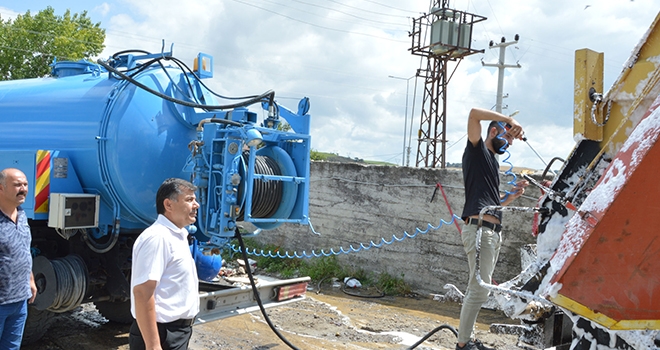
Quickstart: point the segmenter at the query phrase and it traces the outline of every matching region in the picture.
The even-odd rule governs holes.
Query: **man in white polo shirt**
[[[199,308],[198,278],[194,261],[187,241],[188,232],[185,227],[195,222],[199,205],[196,200],[194,184],[181,179],[171,178],[164,181],[158,190],[156,198],[156,204],[158,216],[157,221],[140,234],[133,247],[132,258],[131,289],[131,311],[135,320],[130,329],[129,344],[131,350],[187,349],[192,333],[192,325]]]

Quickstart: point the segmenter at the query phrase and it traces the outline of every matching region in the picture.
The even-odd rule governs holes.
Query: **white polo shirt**
[[[170,322],[180,319],[193,319],[199,311],[199,304],[198,279],[195,264],[187,241],[188,231],[177,227],[163,215],[159,215],[155,223],[146,229],[140,234],[133,247],[132,256],[131,289],[131,314],[135,317],[134,287],[150,280],[157,281],[155,292],[155,305],[157,322],[164,323]]]

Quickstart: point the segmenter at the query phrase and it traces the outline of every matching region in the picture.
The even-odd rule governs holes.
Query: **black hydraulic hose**
[[[240,246],[243,259],[245,263],[245,269],[248,275],[253,292],[255,298],[261,311],[261,312],[269,326],[278,337],[281,340],[290,348],[294,350],[300,350],[289,342],[275,327],[272,323],[266,312],[258,292],[251,270],[247,254],[247,251],[238,228],[235,228],[235,236],[238,240]]]
[[[442,329],[447,329],[451,331],[457,338],[458,336],[458,332],[455,328],[450,325],[446,324],[444,324],[437,327],[430,332],[428,333],[417,342],[407,349],[408,350],[414,349],[421,344],[427,339],[431,336],[437,332]]]
[[[114,247],[118,240],[119,236],[119,230],[115,228],[112,231],[111,236],[107,242],[103,244],[96,242],[89,234],[86,229],[82,229],[82,238],[83,240],[91,250],[97,253],[101,254],[105,253],[109,251]]]
[[[195,72],[188,67],[184,62],[177,58],[173,57],[165,57],[166,59],[174,61],[177,65],[185,67],[185,70],[192,74],[195,79],[205,88],[212,94],[220,98],[232,100],[231,99],[237,100],[235,99],[255,98],[259,96],[255,95],[242,97],[234,97],[224,96],[216,93],[211,89],[197,76]],[[274,95],[268,102],[272,105]]]
[[[254,297],[256,300],[263,316],[269,326],[278,337],[282,341],[293,350],[300,350],[289,342],[275,327],[272,323],[266,312],[258,292],[256,286],[251,270],[247,254],[247,251],[238,228],[235,228],[235,236],[238,240],[242,257],[245,263],[245,269],[249,279],[253,291]],[[417,342],[407,349],[408,350],[414,349],[424,342],[427,339],[437,332],[442,329],[448,329],[458,338],[458,331],[452,325],[444,324],[437,327],[428,333]]]
[[[232,109],[240,107],[245,107],[253,104],[258,103],[267,98],[272,101],[274,97],[274,92],[270,90],[256,97],[243,102],[225,105],[207,105],[180,100],[164,94],[150,88],[111,66],[107,63],[100,59],[97,62],[111,73],[115,74],[124,79],[148,92],[153,94],[159,97],[174,103],[194,108],[211,109],[225,110],[226,109]]]
[[[354,277],[351,277],[347,279],[342,287],[342,291],[346,294],[352,296],[366,298],[381,298],[385,296],[384,292],[380,292],[380,294],[376,295],[363,295],[356,293],[349,292],[346,290],[346,286],[347,282],[353,279],[358,280]]]
[[[452,325],[444,324],[437,327],[428,333],[413,345],[406,349],[414,349],[417,347],[434,334],[442,329],[447,329],[451,331],[458,338],[458,332]],[[384,293],[379,294],[381,295],[367,296],[361,295],[354,293],[350,293],[346,291],[345,287],[346,283],[345,282],[343,288],[342,286],[342,291],[346,294],[353,296],[367,298],[380,298],[384,296]],[[355,279],[354,277],[350,277],[346,282],[350,281],[351,279]]]
[[[186,81],[186,83],[189,89],[189,91],[188,91],[192,97],[189,98],[193,99],[194,97],[197,102],[199,102],[194,93],[194,87],[191,82],[188,74],[183,74],[184,77]],[[166,72],[165,67],[162,62],[158,61],[159,65],[160,65],[164,72]],[[175,60],[174,62],[178,65],[181,70],[181,71],[185,72],[185,71],[181,65]],[[204,98],[203,93],[201,97],[202,99]],[[194,75],[194,71],[192,74]]]
[[[126,49],[128,50],[124,50],[116,52],[111,56],[114,58],[116,58],[121,55],[128,53],[134,53],[151,54],[151,53],[145,50],[139,49]]]
[[[545,177],[553,163],[558,160],[564,163],[566,162],[565,160],[559,157],[553,157],[546,167],[543,172],[541,178],[545,178]]]
[[[220,98],[232,100],[240,100],[259,97],[258,95],[245,96],[241,97],[234,97],[224,96],[219,94],[215,92],[207,86],[195,72],[187,66],[184,62],[177,58],[173,56],[169,55],[162,55],[150,60],[139,67],[135,67],[127,70],[128,71],[138,69],[138,72],[154,63],[163,59],[172,61],[176,63],[182,71],[186,71],[191,74],[198,82],[212,94]],[[151,52],[139,49],[129,49],[117,52],[112,55],[112,58],[115,59],[121,55],[129,53],[141,53],[147,55],[151,55]],[[272,106],[274,96],[271,96],[269,102]]]

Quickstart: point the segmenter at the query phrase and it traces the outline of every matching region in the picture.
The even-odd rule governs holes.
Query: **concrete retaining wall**
[[[368,166],[351,163],[311,162],[310,219],[318,236],[306,226],[285,224],[274,230],[262,232],[256,239],[261,243],[275,244],[289,251],[307,252],[343,248],[358,247],[360,243],[379,242],[383,237],[390,242],[394,236],[401,238],[405,231],[412,234],[416,228],[426,230],[429,223],[437,227],[442,220],[451,221],[450,208],[459,217],[465,202],[461,169],[435,169],[386,166]],[[379,248],[373,248],[355,253],[341,254],[337,257],[341,263],[377,273],[385,272],[392,276],[401,277],[417,291],[423,293],[442,293],[444,284],[451,283],[464,290],[467,283],[468,268],[458,229],[455,224],[448,224],[424,234]],[[520,256],[519,249],[522,245],[536,242],[531,235],[532,214],[504,212],[503,245],[494,276],[495,281],[505,281],[515,276],[520,270]],[[530,185],[525,196],[511,204],[517,206],[535,206],[540,191]],[[437,183],[442,184],[448,200],[443,199],[442,191],[438,190],[432,202],[430,201]],[[509,189],[510,177],[502,177],[502,189]]]

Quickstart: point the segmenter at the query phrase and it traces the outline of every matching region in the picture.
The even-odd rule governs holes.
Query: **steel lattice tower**
[[[451,77],[447,75],[449,62],[454,60],[458,64],[463,57],[476,53],[483,53],[485,50],[475,50],[471,48],[472,34],[472,28],[475,23],[485,20],[486,17],[448,8],[448,0],[432,0],[431,13],[413,20],[413,28],[410,34],[412,41],[411,51],[413,55],[418,55],[426,58],[426,69],[420,69],[416,72],[418,77],[424,77],[425,81],[421,118],[418,133],[418,143],[416,161],[416,166],[445,168],[446,124],[446,109],[447,85]]]

